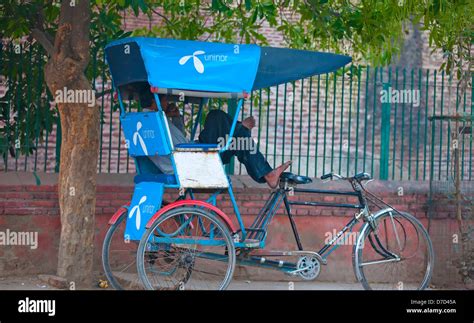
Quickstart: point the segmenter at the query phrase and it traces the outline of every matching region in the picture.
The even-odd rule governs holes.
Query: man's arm
[[[180,115],[179,117],[170,117],[171,123],[185,136],[186,136],[185,127],[183,119]]]

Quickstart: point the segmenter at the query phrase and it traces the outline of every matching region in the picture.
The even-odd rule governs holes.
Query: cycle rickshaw
[[[362,223],[353,250],[353,267],[356,278],[365,289],[423,289],[428,286],[433,269],[434,255],[430,238],[420,221],[410,214],[393,209],[364,188],[364,183],[371,178],[363,172],[347,179],[332,173],[322,175],[321,179],[345,179],[351,184],[352,191],[309,189],[297,187],[312,182],[310,178],[288,172],[282,174],[278,187],[272,191],[264,206],[251,225],[244,225],[232,188],[230,177],[226,173],[219,154],[229,148],[230,140],[223,146],[193,142],[174,145],[171,137],[167,118],[160,104],[160,94],[199,103],[198,119],[209,98],[238,99],[229,138],[232,138],[239,115],[245,100],[252,91],[320,74],[332,72],[349,63],[351,58],[343,55],[279,48],[138,37],[114,41],[106,47],[106,58],[109,65],[121,112],[120,118],[129,153],[135,159],[138,175],[134,178],[135,190],[131,202],[118,210],[109,221],[110,227],[103,245],[103,263],[106,277],[115,289],[141,288],[152,289],[226,289],[231,281],[236,264],[272,269],[308,280],[316,279],[330,254],[339,246],[337,242],[344,233],[352,231],[357,223]],[[292,206],[354,208],[356,214],[343,229],[318,251],[304,249],[291,210]],[[269,223],[283,203],[296,241],[296,250],[264,251]],[[126,103],[135,88],[144,84],[149,87],[157,106],[157,111],[142,112],[127,110]],[[299,192],[324,195],[331,194],[356,197],[358,204],[292,201],[289,195]],[[174,174],[162,174],[150,160],[149,156],[170,156],[174,170]],[[236,223],[216,205],[217,195],[226,192],[233,204]],[[163,189],[176,189],[180,191],[180,199],[163,206]],[[208,192],[207,200],[195,199],[195,191]],[[378,206],[378,212],[370,211],[368,202]],[[190,132],[193,140],[198,121]]]

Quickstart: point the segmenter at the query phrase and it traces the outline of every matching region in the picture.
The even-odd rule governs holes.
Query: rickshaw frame
[[[174,146],[167,119],[160,100],[160,95],[183,95],[201,98],[197,117],[201,118],[204,99],[215,97],[219,98],[238,99],[228,137],[233,138],[240,113],[248,94],[245,90],[237,92],[215,92],[207,90],[193,90],[154,86],[149,82],[150,88],[158,111],[149,113],[156,115],[164,128],[164,140],[169,146],[171,162],[174,172],[175,183],[159,182],[166,189],[178,189],[181,197],[176,201],[161,208],[150,217],[144,227],[147,233],[142,236],[139,251],[147,243],[154,224],[170,211],[189,206],[210,211],[218,217],[232,236],[232,247],[239,250],[238,263],[242,264],[275,269],[291,274],[296,274],[310,267],[299,268],[299,264],[288,262],[267,260],[274,255],[254,252],[256,250],[265,248],[268,226],[283,202],[291,226],[298,250],[290,251],[279,251],[279,256],[304,256],[313,257],[319,266],[327,263],[327,257],[341,245],[336,243],[344,233],[352,230],[357,223],[364,222],[359,232],[362,233],[377,229],[376,221],[389,215],[393,223],[393,213],[406,217],[415,225],[423,229],[421,224],[414,218],[397,210],[380,200],[386,207],[373,214],[369,210],[366,196],[367,192],[361,182],[370,179],[369,174],[361,173],[347,179],[332,173],[323,175],[320,179],[346,179],[352,185],[353,191],[310,189],[296,188],[297,185],[312,182],[308,177],[291,174],[280,178],[279,186],[272,190],[265,204],[249,227],[246,228],[233,191],[232,179],[225,173],[227,184],[223,187],[211,188],[211,195],[204,201],[195,199],[193,187],[183,186],[178,175],[179,171],[175,159],[174,152],[182,148],[201,153],[211,151],[218,154],[220,166],[225,169],[220,154],[228,150],[232,140],[227,140],[224,147],[213,146],[208,144],[191,143],[179,146]],[[300,206],[349,208],[359,210],[339,232],[317,252],[304,250],[291,210],[291,205]],[[334,195],[353,197],[358,198],[358,203],[342,203],[299,201],[293,201],[287,198],[294,193]],[[208,239],[184,238],[170,237],[163,233],[151,237],[151,241],[158,244],[167,243],[189,244],[209,246],[220,245],[224,242],[218,239],[214,240],[212,231]],[[238,225],[234,225],[230,217],[217,207],[217,196],[226,191],[228,193]],[[354,268],[357,279],[368,286],[364,276],[359,267],[364,265],[355,256],[360,248],[361,240],[360,235],[353,249],[354,257]],[[399,256],[384,248],[377,237],[375,251],[388,259],[373,263],[400,261]],[[430,279],[433,257],[431,242],[425,232],[423,232],[428,238],[430,262],[421,287],[425,288]],[[116,91],[122,119],[127,115],[119,86],[115,86],[114,77],[112,76],[113,87]],[[130,210],[130,205],[124,205],[108,223],[113,224]],[[193,217],[183,219],[185,220],[175,232],[181,232],[181,228],[189,226]],[[202,253],[198,257],[221,260],[211,253]],[[198,121],[191,131],[191,141],[195,137]],[[341,60],[331,68],[344,65],[349,61]],[[137,265],[141,255],[137,254]],[[314,71],[306,75],[315,75]],[[185,199],[188,194],[191,199]],[[260,81],[261,85],[267,83]],[[370,240],[373,247],[374,243]]]

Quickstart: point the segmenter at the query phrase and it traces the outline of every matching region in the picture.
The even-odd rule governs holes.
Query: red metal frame
[[[125,206],[130,206],[130,203],[127,203],[126,205],[119,208],[113,215],[110,219],[108,223],[110,225],[111,225],[115,224],[118,219],[123,213],[127,211],[127,207],[126,209]]]
[[[146,227],[148,229],[158,217],[173,208],[181,206],[198,206],[206,208],[214,212],[223,220],[233,234],[237,231],[234,225],[229,217],[221,210],[215,206],[209,203],[203,201],[187,199],[185,200],[180,200],[170,204],[162,208],[152,216],[152,218],[147,222]]]

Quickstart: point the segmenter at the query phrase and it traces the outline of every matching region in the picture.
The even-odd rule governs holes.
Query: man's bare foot
[[[249,116],[251,117],[248,117],[242,121],[242,125],[247,128],[247,129],[252,130],[253,126],[254,128],[256,124],[255,118],[253,116]]]
[[[288,161],[281,165],[276,168],[266,175],[264,177],[267,183],[271,188],[275,188],[278,186],[280,175],[291,165],[292,161]]]

